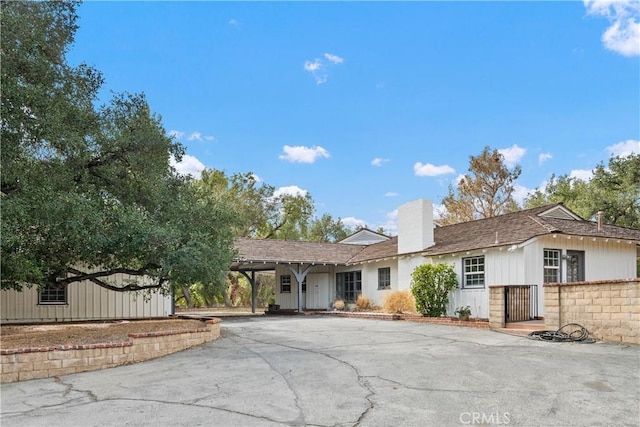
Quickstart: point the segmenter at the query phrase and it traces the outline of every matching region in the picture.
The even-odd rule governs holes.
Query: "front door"
[[[316,273],[312,274],[308,274],[306,278],[307,283],[306,302],[306,308],[311,309],[326,309],[328,305],[328,281],[329,275],[326,273]]]
[[[567,275],[566,282],[577,282],[585,280],[585,265],[585,255],[584,251],[567,251]]]

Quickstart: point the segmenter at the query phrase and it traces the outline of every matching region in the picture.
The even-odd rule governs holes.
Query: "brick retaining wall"
[[[585,327],[594,338],[606,341],[640,344],[640,279],[561,283],[550,283],[544,285],[545,304],[545,329],[554,330],[568,323],[577,323]]]
[[[0,358],[1,372],[0,382],[5,383],[56,376],[102,369],[139,362],[163,356],[183,350],[217,339],[220,335],[220,319],[212,319],[205,322],[202,328],[162,332],[136,333],[129,334],[129,341],[117,343],[109,343],[30,348],[10,349],[0,350]]]

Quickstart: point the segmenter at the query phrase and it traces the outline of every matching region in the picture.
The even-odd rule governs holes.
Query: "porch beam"
[[[288,265],[287,267],[295,277],[298,283],[298,313],[303,313],[302,306],[302,283],[306,277],[307,273],[310,271],[313,266],[312,264],[308,265],[303,271],[303,264],[296,264],[296,270],[292,265]]]

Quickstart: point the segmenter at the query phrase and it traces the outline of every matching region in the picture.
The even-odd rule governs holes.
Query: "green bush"
[[[417,267],[412,273],[411,291],[416,301],[416,308],[418,312],[425,316],[434,317],[438,317],[446,314],[446,307],[449,301],[449,293],[453,290],[459,287],[457,277],[452,266],[447,264],[425,264]]]

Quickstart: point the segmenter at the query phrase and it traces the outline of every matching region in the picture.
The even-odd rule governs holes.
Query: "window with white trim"
[[[468,257],[462,259],[463,267],[463,288],[485,288],[485,257],[483,256]]]
[[[291,276],[289,275],[284,275],[280,276],[280,293],[291,293]]]
[[[336,296],[346,302],[355,302],[357,298],[361,293],[362,286],[361,271],[336,273]]]
[[[67,304],[67,285],[57,286],[48,285],[38,291],[38,303],[42,305],[62,305]]]
[[[304,280],[303,278],[302,284],[301,282],[302,293],[306,293],[307,291],[307,287],[306,276]]]
[[[544,249],[543,254],[543,283],[556,283],[561,281],[561,250],[555,249]]]
[[[390,289],[391,284],[390,273],[390,267],[385,267],[387,268],[379,268],[378,271],[378,288],[379,290]]]

